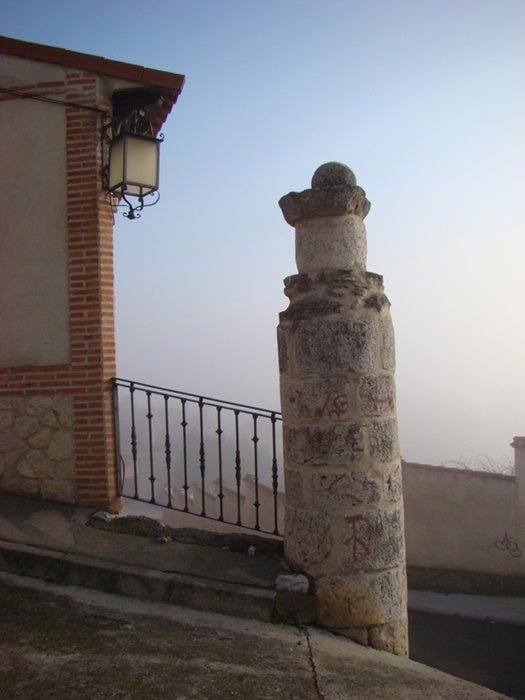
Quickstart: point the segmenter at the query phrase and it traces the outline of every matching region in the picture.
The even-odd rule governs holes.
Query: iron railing
[[[113,380],[116,435],[116,455],[119,468],[119,492],[122,496],[151,504],[258,531],[279,535],[282,492],[278,492],[282,447],[281,414],[275,411],[234,403],[119,378]]]

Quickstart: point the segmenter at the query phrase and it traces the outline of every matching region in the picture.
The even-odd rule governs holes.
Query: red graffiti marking
[[[344,485],[343,479],[347,479],[347,475],[343,474],[342,475],[336,476],[330,483],[327,488],[327,492],[331,495],[336,496],[340,496],[351,501],[353,505],[360,504],[362,503],[362,499],[349,491],[345,490]],[[339,485],[344,486],[339,493]]]
[[[315,414],[316,417],[323,417],[326,413],[330,419],[336,418],[347,412],[348,408],[348,402],[346,396],[343,394],[335,394],[331,392],[326,395],[325,400],[321,408],[316,409]]]
[[[370,553],[370,548],[366,542],[358,536],[357,529],[357,523],[361,521],[367,522],[366,518],[362,515],[346,516],[344,521],[351,526],[351,535],[343,541],[343,544],[352,544],[351,553],[351,558],[354,564],[367,557]]]
[[[394,410],[394,399],[393,395],[389,395],[384,398],[375,397],[370,394],[359,393],[361,399],[369,401],[373,404],[375,409],[377,410],[378,405],[386,404],[390,410]]]
[[[303,392],[297,390],[296,396],[289,399],[290,404],[298,403],[298,411],[300,416],[309,418],[312,417],[322,417],[327,416],[332,419],[339,417],[347,412],[348,408],[348,400],[344,394],[337,394],[334,392],[330,392],[325,395],[324,400],[320,406],[314,409],[302,400]]]

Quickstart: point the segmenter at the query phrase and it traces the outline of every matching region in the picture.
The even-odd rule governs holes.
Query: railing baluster
[[[254,460],[255,500],[253,504],[255,508],[255,529],[260,530],[259,515],[259,509],[260,505],[259,498],[259,487],[258,464],[258,445],[259,439],[257,433],[257,423],[258,415],[253,413],[253,435],[252,439],[254,446]]]
[[[169,396],[164,394],[165,408],[165,455],[167,475],[168,504],[168,507],[172,508],[172,498],[171,475],[171,445],[169,427],[169,408],[168,406]]]
[[[183,443],[183,464],[184,482],[183,486],[184,492],[184,512],[189,512],[188,503],[188,492],[189,488],[188,479],[187,447],[187,431],[186,410],[186,399],[181,399],[182,416],[181,427],[182,425]]]
[[[151,485],[151,497],[150,502],[155,505],[155,496],[154,485],[155,479],[154,468],[153,445],[153,438],[152,423],[153,415],[151,411],[151,391],[146,392],[147,398],[147,412],[146,416],[148,423],[149,458],[150,472],[149,480]]]
[[[221,416],[222,406],[216,406],[217,418],[217,426],[216,433],[218,437],[218,466],[219,474],[218,478],[219,482],[219,490],[218,494],[219,502],[219,520],[224,521],[224,511],[223,502],[224,498],[223,483],[223,475],[222,452],[222,437],[223,431],[221,427]]]
[[[113,386],[113,408],[114,424],[116,427],[114,438],[114,451],[115,467],[117,475],[117,495],[121,496],[124,488],[125,474],[125,463],[121,456],[120,435],[120,430],[117,429],[120,424],[119,411],[119,397],[118,386],[115,382]]]
[[[237,519],[236,524],[241,527],[242,523],[241,510],[241,458],[240,451],[239,428],[239,410],[234,410],[235,422],[235,475],[236,485],[237,507]]]
[[[272,438],[272,486],[274,506],[274,527],[273,534],[279,535],[278,522],[278,467],[276,447],[276,426],[277,418],[275,412],[271,414]]]
[[[200,440],[199,449],[199,464],[201,480],[201,516],[206,518],[206,506],[205,499],[206,495],[205,472],[205,455],[204,432],[203,409],[204,402],[201,396],[198,401],[199,411],[199,436]]]
[[[130,440],[134,477],[134,498],[139,499],[138,486],[137,443],[134,396],[135,390],[134,384],[132,383],[129,388],[130,392],[131,425],[131,435]]]

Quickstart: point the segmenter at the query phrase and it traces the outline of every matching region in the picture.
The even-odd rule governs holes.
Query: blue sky
[[[308,188],[313,171],[322,163],[335,159],[350,165],[373,205],[368,218],[368,269],[383,274],[396,330],[398,364],[397,385],[401,448],[405,459],[436,464],[472,460],[483,454],[497,461],[510,459],[512,435],[525,434],[524,208],[525,172],[525,3],[521,0],[326,0],[214,0],[108,3],[99,2],[0,0],[0,34],[185,74],[187,84],[164,129],[166,140],[162,148],[161,201],[138,221],[117,220],[115,235],[118,364],[120,376],[258,405],[279,406],[275,332],[279,312],[286,307],[282,279],[295,272],[293,230],[284,222],[276,201],[289,191]]]

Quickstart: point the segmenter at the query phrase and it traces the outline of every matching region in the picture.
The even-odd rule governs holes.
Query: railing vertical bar
[[[138,475],[137,452],[137,441],[134,398],[135,388],[132,382],[129,387],[130,393],[131,426],[130,444],[132,456],[134,477],[134,498],[139,499],[138,486]]]
[[[218,494],[219,502],[219,520],[224,522],[224,509],[223,502],[224,498],[223,481],[222,435],[223,431],[221,425],[221,416],[222,406],[216,406],[217,420],[217,428],[216,433],[218,437],[218,466],[219,474],[218,478],[219,482],[219,490]]]
[[[149,456],[150,474],[149,479],[151,486],[151,497],[150,502],[155,505],[155,496],[154,485],[155,479],[154,468],[153,445],[153,432],[152,425],[153,415],[151,411],[151,391],[146,391],[147,399],[147,413],[146,417],[148,421],[148,430],[149,452]]]
[[[169,396],[164,394],[165,408],[165,456],[167,475],[168,504],[168,507],[172,508],[172,497],[171,474],[171,444],[169,426]]]
[[[189,512],[188,501],[188,489],[189,491],[188,477],[187,444],[187,426],[188,424],[186,418],[186,399],[181,399],[182,419],[181,423],[183,440],[183,464],[184,482],[183,486],[184,492],[184,512]]]
[[[202,397],[200,397],[198,402],[199,410],[199,436],[200,440],[199,449],[199,464],[201,480],[201,516],[206,518],[206,505],[205,501],[206,497],[205,468],[206,470],[205,461],[204,427],[203,410],[203,405],[204,405]]]
[[[254,478],[255,482],[254,486],[255,490],[255,500],[253,504],[255,508],[255,530],[260,530],[259,513],[260,502],[259,499],[259,485],[258,462],[258,446],[259,438],[257,432],[257,420],[259,416],[257,414],[253,414],[253,435],[252,439],[254,446]]]
[[[276,445],[276,422],[277,420],[275,412],[271,414],[272,436],[272,484],[274,508],[274,527],[273,534],[279,535],[278,518],[278,467]]]
[[[119,406],[118,386],[115,382],[113,385],[113,407],[114,429],[114,454],[116,478],[117,495],[122,496],[125,477],[125,463],[122,458],[120,446],[120,429]]]
[[[235,474],[236,486],[237,508],[237,520],[236,525],[241,526],[242,524],[241,509],[241,457],[240,450],[239,427],[239,415],[240,411],[236,409],[234,412],[235,420]]]

